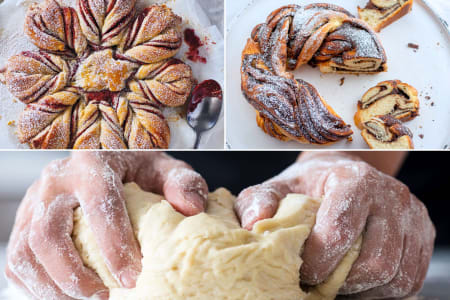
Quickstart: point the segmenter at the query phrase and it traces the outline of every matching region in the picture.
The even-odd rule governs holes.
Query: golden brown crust
[[[65,90],[41,98],[37,101],[27,105],[21,115],[18,123],[19,135],[19,141],[22,143],[28,143],[30,147],[35,149],[39,148],[46,149],[63,149],[68,147],[70,142],[71,114],[72,107],[78,100],[80,96],[73,90]]]
[[[267,134],[279,140],[283,141],[287,141],[292,140],[292,138],[288,136],[288,133],[284,131],[278,126],[265,117],[260,113],[256,111],[256,121],[258,126]]]
[[[162,61],[157,63],[144,65],[138,69],[134,79],[128,83],[129,89],[133,92],[144,97],[152,100],[165,106],[176,107],[184,104],[190,95],[193,85],[193,74],[190,66],[177,59],[168,59],[170,60]]]
[[[47,51],[61,55],[75,56],[85,51],[87,46],[87,42],[85,37],[82,32],[78,16],[74,8],[66,7],[61,7],[56,0],[46,0],[39,5],[35,4],[31,5],[26,15],[24,29],[25,33],[36,46]]]
[[[31,148],[119,149],[132,148],[144,149],[159,148],[168,148],[170,143],[170,130],[161,110],[165,106],[182,106],[189,96],[194,82],[191,67],[179,60],[173,58],[181,46],[181,18],[173,13],[171,9],[163,5],[153,5],[146,8],[135,18],[135,1],[121,0],[77,0],[77,10],[69,7],[63,7],[55,0],[44,0],[41,5],[32,5],[27,13],[25,24],[25,33],[40,50],[23,52],[10,58],[0,73],[0,80],[7,85],[12,94],[27,105],[20,118],[18,134],[20,142],[29,144]]]
[[[349,12],[337,6],[328,4],[312,4],[304,7],[297,5],[284,6],[272,12],[264,23],[255,27],[242,52],[241,79],[241,88],[247,100],[257,111],[257,124],[266,133],[280,140],[294,140],[304,143],[326,145],[348,137],[353,133],[350,128],[324,100],[313,86],[303,80],[297,79],[287,70],[294,70],[307,63],[319,66],[323,72],[378,73],[386,70],[386,56],[384,50],[375,33],[363,22],[354,18]]]
[[[403,0],[398,0],[398,7],[391,10],[388,8],[379,7],[371,2],[374,1],[369,1],[365,8],[358,7],[358,11],[359,17],[371,25],[373,29],[377,32],[379,32],[383,29],[407,14],[412,10],[413,0],[409,0],[401,1]],[[370,17],[370,14],[375,14],[375,16]],[[378,14],[378,18],[376,17]]]
[[[113,1],[109,0],[78,0],[77,3],[76,9],[80,19],[80,24],[84,35],[91,44],[104,47],[109,47],[118,45],[122,41],[125,30],[133,20],[135,12],[135,4],[136,0],[117,0]]]
[[[181,17],[177,16],[170,8],[164,5],[153,5],[144,9],[137,17],[133,24],[128,27],[119,46],[119,50],[126,56],[135,61],[145,64],[151,64],[159,62],[175,56],[181,47],[182,41],[180,26],[182,21]]]

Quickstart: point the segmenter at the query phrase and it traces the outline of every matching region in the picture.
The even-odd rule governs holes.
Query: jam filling
[[[194,62],[206,63],[207,61],[205,57],[199,55],[199,49],[204,45],[193,29],[187,28],[184,32],[184,39],[189,48],[188,52],[186,53],[188,59]]]
[[[188,112],[193,112],[202,101],[207,97],[215,97],[221,100],[223,96],[221,87],[220,87],[219,83],[214,80],[205,80],[196,86],[193,91],[191,100],[189,103],[188,108]]]

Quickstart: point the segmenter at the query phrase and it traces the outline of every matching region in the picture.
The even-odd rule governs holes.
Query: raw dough
[[[155,299],[169,300],[184,299],[264,299],[291,300],[334,299],[359,253],[361,238],[349,252],[339,266],[326,282],[307,292],[301,290],[299,285],[302,247],[312,228],[320,202],[307,196],[294,194],[289,195],[281,202],[277,213],[273,218],[257,222],[252,231],[242,230],[233,210],[234,197],[225,189],[221,188],[209,195],[207,212],[190,217],[186,217],[177,212],[161,196],[142,191],[135,183],[125,185],[124,191],[128,212],[143,254],[143,268],[135,289],[126,289],[120,288],[104,262],[96,243],[95,238],[82,215],[81,209],[76,209],[73,236],[75,244],[85,264],[95,270],[111,290],[110,299],[146,300]]]

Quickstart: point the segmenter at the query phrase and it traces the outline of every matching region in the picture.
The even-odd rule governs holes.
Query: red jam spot
[[[90,92],[86,93],[86,97],[88,102],[93,101],[106,101],[111,102],[114,96],[118,94],[118,92],[105,91],[102,91],[98,92]]]
[[[191,100],[189,103],[188,108],[188,112],[191,112],[195,110],[198,105],[198,104],[202,102],[204,98],[209,97],[216,97],[222,100],[222,90],[220,85],[214,80],[205,80],[196,86],[193,91]]]
[[[194,30],[189,28],[186,28],[184,32],[184,40],[189,47],[189,49],[186,54],[188,59],[194,62],[200,62],[205,64],[207,62],[206,58],[199,55],[199,48],[203,46],[204,45],[201,41],[199,37],[196,35]]]

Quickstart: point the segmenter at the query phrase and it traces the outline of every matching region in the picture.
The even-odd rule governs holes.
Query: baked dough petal
[[[174,107],[182,105],[185,103],[191,92],[193,86],[192,73],[190,66],[177,59],[171,59],[152,64],[147,64],[140,67],[135,76],[134,80],[130,81],[129,86],[131,91],[141,96],[166,106]]]
[[[182,42],[182,38],[181,33],[178,29],[181,24],[181,18],[175,14],[171,9],[163,5],[154,5],[145,9],[138,16],[134,22],[127,30],[123,38],[119,49],[126,56],[133,60],[146,64],[156,63],[174,56],[180,49]]]
[[[127,141],[129,148],[138,149],[165,149],[169,147],[170,141],[170,129],[158,103],[152,100],[135,93],[127,93],[117,98],[115,105],[120,125],[124,130],[124,137]]]
[[[68,63],[58,56],[44,52],[38,51],[25,51],[17,55],[10,57],[3,72],[4,80],[12,94],[24,103],[28,104],[33,102],[44,96],[52,94],[63,89],[69,80],[70,70]]]
[[[27,12],[25,20],[25,33],[36,46],[49,52],[67,56],[76,56],[82,54],[85,50],[87,46],[87,42],[85,37],[82,32],[79,19],[75,9],[68,7],[61,7],[56,0],[46,0],[39,5],[33,4]]]

